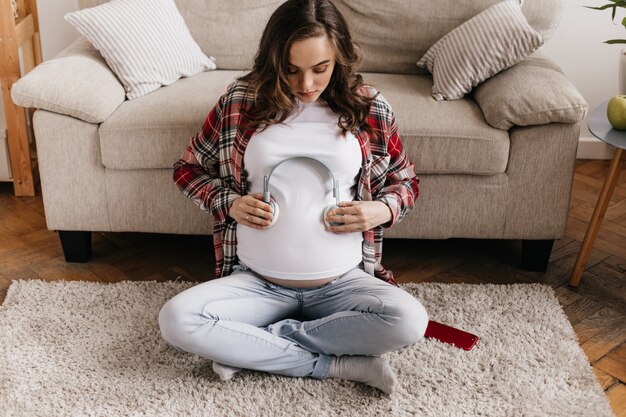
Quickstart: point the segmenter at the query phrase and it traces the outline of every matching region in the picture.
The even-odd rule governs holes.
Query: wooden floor
[[[564,238],[555,242],[548,270],[545,274],[519,270],[521,243],[516,241],[490,241],[453,239],[444,241],[420,240],[385,240],[384,265],[393,271],[400,282],[421,282],[514,283],[537,282],[549,284],[554,288],[577,334],[582,347],[617,416],[626,416],[626,169],[622,172],[579,288],[569,287],[567,283],[609,165],[609,161],[577,160],[568,222]],[[11,183],[0,183],[0,302],[3,302],[12,280],[23,279],[64,280],[83,280],[105,282],[115,282],[123,280],[172,280],[180,276],[185,280],[202,281],[213,277],[214,263],[210,237],[129,233],[93,233],[93,258],[86,264],[65,264],[57,233],[47,230],[41,196],[30,198],[13,197]]]

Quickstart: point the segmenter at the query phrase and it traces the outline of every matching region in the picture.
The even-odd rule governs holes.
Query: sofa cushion
[[[244,73],[239,71],[226,71],[218,70],[198,74],[192,77],[182,78],[175,83],[133,100],[127,100],[102,124],[99,130],[103,163],[107,168],[118,169],[134,169],[171,168],[180,157],[190,138],[200,130],[211,108],[226,90],[227,86]]]
[[[363,74],[367,82],[383,90],[383,94],[394,108],[401,137],[418,173],[440,173],[495,174],[504,172],[508,159],[509,141],[508,132],[493,128],[487,125],[477,104],[470,98],[451,102],[435,102],[430,95],[431,77],[423,75]],[[186,78],[138,99],[124,102],[100,128],[100,138],[103,164],[108,168],[124,170],[160,168],[170,168],[179,158],[190,139],[201,127],[209,111],[229,84],[242,72],[217,70]]]
[[[433,79],[429,75],[371,74],[364,74],[365,81],[379,88],[394,110],[400,135],[414,165],[417,173],[450,173],[487,175],[505,172],[509,154],[509,135],[507,131],[493,128],[486,123],[482,112],[475,101],[469,97],[453,101],[434,101],[430,94]]]
[[[559,67],[544,54],[540,52],[536,52],[525,60],[491,78],[475,88],[472,94],[484,114],[487,123],[496,128],[507,130],[514,126],[524,126],[554,123],[578,123],[587,115],[588,105],[584,98]]]
[[[426,73],[423,69],[416,67],[415,62],[419,60],[431,46],[448,33],[468,20],[502,0],[461,1],[457,0],[397,0],[383,1],[361,0],[333,0],[347,20],[353,37],[364,49],[363,70],[368,72],[411,73]],[[563,6],[561,0],[525,0],[522,10],[530,25],[542,35],[547,41],[557,27]]]
[[[125,99],[125,93],[124,88],[98,52],[85,38],[80,37],[53,59],[44,61],[14,83],[11,89],[11,98],[17,105],[28,108],[32,107],[70,116],[91,123],[100,123],[108,118]]]
[[[502,0],[461,1],[457,0],[391,0],[383,1],[361,0],[332,0],[348,22],[354,40],[362,46],[364,54],[362,70],[366,72],[411,73],[427,73],[416,66],[415,62],[438,40],[453,29],[472,17]],[[194,39],[204,52],[215,57],[219,69],[250,69],[264,27],[270,16],[284,0],[241,0],[233,2],[221,0],[174,0]],[[522,10],[528,21],[547,41],[557,27],[563,6],[563,0],[525,0]],[[108,0],[78,0],[79,8],[92,7]]]
[[[193,38],[198,44],[204,53],[215,57],[216,64],[219,69],[240,70],[251,68],[254,56],[258,48],[260,39],[264,28],[272,13],[282,4],[285,0],[240,0],[236,1],[214,0],[175,0],[176,5],[186,24]],[[80,0],[79,5],[80,9],[96,6],[107,2],[109,0]]]

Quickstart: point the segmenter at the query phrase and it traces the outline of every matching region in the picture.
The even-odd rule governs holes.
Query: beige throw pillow
[[[432,96],[438,101],[460,99],[480,83],[501,71],[521,61],[543,44],[543,38],[527,21],[521,10],[521,0],[505,0],[486,9],[451,31],[433,45],[417,63],[417,66],[427,69],[433,76]]]

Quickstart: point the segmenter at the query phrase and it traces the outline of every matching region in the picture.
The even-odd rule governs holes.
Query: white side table
[[[622,151],[626,148],[626,131],[621,131],[614,129],[608,121],[607,114],[608,100],[595,108],[588,118],[588,125],[589,129],[594,136],[606,143],[615,147],[615,152],[609,168],[608,176],[606,178],[588,227],[576,262],[571,276],[569,282],[570,286],[578,286],[579,283],[594,242],[596,238],[610,200],[614,191],[619,174]]]

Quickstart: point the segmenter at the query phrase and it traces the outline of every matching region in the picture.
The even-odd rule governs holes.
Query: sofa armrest
[[[536,52],[523,61],[497,74],[476,87],[471,93],[481,109],[488,124],[495,128],[508,130],[513,126],[525,126],[546,124],[554,122],[559,123],[577,123],[585,117],[588,109],[587,103],[580,93],[558,66],[542,53]]]
[[[13,84],[11,90],[11,98],[17,105],[28,108],[33,107],[71,116],[92,123],[100,123],[107,119],[125,99],[125,89],[98,52],[85,38],[79,38],[53,59],[43,62]]]

